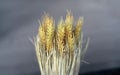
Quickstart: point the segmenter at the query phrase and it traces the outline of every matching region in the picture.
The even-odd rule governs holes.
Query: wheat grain
[[[64,49],[65,43],[64,41],[65,37],[65,26],[63,20],[64,19],[61,19],[57,27],[57,35],[56,33],[57,37],[56,39],[57,41],[58,51],[59,51],[62,56],[62,54]]]
[[[77,46],[80,39],[81,32],[83,23],[83,17],[82,17],[78,19],[76,26],[74,31],[76,32],[74,32],[76,40],[76,42]]]
[[[73,16],[70,11],[67,11],[65,22],[66,36],[66,41],[68,44],[69,49],[70,51],[69,52],[70,54],[73,53],[74,40],[74,36],[72,30],[73,32],[73,20],[74,22],[73,18],[74,20]]]

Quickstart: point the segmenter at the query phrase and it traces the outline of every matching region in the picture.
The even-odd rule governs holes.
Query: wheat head
[[[82,38],[81,34],[82,30],[83,19],[81,18],[78,20],[76,26],[74,26],[74,18],[70,11],[68,11],[66,15],[66,17],[64,21],[63,17],[58,24],[56,29],[55,27],[55,23],[53,17],[49,16],[48,14],[44,14],[43,18],[42,16],[42,22],[41,20],[40,26],[38,30],[38,34],[36,39],[35,42],[36,55],[37,57],[40,69],[42,75],[78,75],[79,71],[79,69],[78,71],[80,65],[81,59],[82,43]]]

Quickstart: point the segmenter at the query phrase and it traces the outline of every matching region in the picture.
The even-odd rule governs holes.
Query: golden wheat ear
[[[59,23],[58,22],[57,31],[57,35],[56,33],[57,38],[56,38],[58,49],[58,53],[59,51],[61,56],[63,53],[63,51],[65,47],[65,41],[64,43],[65,35],[65,25],[62,18],[61,19]]]
[[[76,42],[77,46],[78,46],[81,35],[82,31],[83,21],[83,17],[80,17],[77,22],[74,30],[74,34],[76,39]]]
[[[87,45],[88,47],[88,42],[84,51],[83,49],[82,51],[82,43],[83,39],[82,32],[83,18],[79,18],[76,25],[74,25],[74,16],[70,13],[72,12],[68,11],[67,12],[65,20],[61,19],[60,20],[58,24],[55,29],[55,22],[53,18],[46,13],[44,15],[42,18],[42,20],[39,27],[37,36],[35,40],[35,46],[36,54],[38,61],[40,69],[41,75],[78,75],[80,66],[81,58],[86,51]]]

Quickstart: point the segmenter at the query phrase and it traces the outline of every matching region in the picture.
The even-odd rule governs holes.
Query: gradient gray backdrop
[[[90,63],[91,64],[86,64],[82,63],[81,69],[81,73],[106,69],[115,68],[120,67],[120,0],[0,0],[0,75],[39,75],[39,69],[35,54],[34,46],[33,45],[29,40],[28,38],[31,37],[31,38],[37,34],[38,24],[38,19],[42,16],[44,11],[48,12],[48,13],[54,17],[55,17],[56,21],[59,20],[60,15],[61,16],[65,16],[66,11],[67,9],[72,11],[76,19],[80,16],[84,16],[84,24],[83,29],[84,35],[84,39],[87,39],[88,35],[90,38],[90,44],[84,60]]]

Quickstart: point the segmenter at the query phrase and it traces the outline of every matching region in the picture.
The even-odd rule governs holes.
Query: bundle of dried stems
[[[82,50],[83,52],[84,54],[85,50],[83,51],[82,48],[82,42],[83,38],[82,31],[83,19],[81,16],[78,20],[75,26],[73,25],[74,23],[74,18],[72,14],[68,11],[66,15],[66,17],[64,21],[62,17],[61,19],[57,26],[55,26],[55,22],[53,18],[54,17],[49,16],[48,14],[44,14],[41,22],[40,25],[39,29],[38,34],[35,40],[35,45],[36,53],[40,69],[41,75],[78,75],[80,66],[81,59],[82,55]],[[86,48],[88,44],[87,42],[86,46]]]

